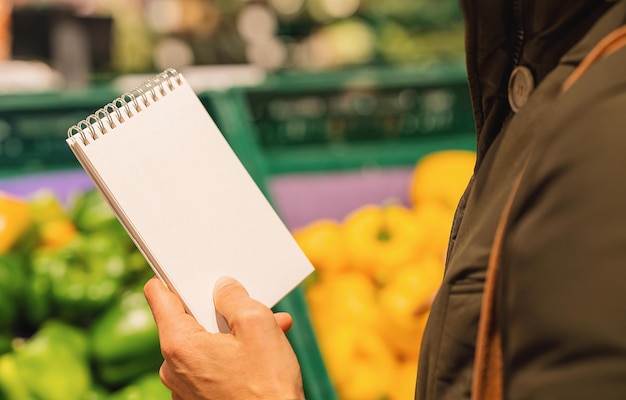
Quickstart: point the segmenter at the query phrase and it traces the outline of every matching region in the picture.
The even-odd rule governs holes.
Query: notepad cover
[[[133,102],[128,102],[132,116],[125,115],[126,107],[120,107],[122,122],[109,107],[107,118],[100,112],[97,122],[92,119],[80,125],[67,142],[84,168],[105,197],[153,269],[186,306],[187,310],[210,332],[226,329],[218,324],[212,298],[213,283],[221,276],[230,276],[240,281],[254,299],[272,307],[312,272],[313,268],[279,217],[245,169],[191,88],[180,74],[172,88],[163,83],[157,90],[143,90],[146,107],[138,96],[141,112],[133,109]],[[107,124],[110,115],[114,128]]]

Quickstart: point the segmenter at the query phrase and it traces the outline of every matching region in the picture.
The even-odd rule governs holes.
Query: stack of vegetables
[[[19,199],[0,192],[0,400],[92,400],[171,399],[171,394],[160,382],[158,370],[162,361],[155,324],[142,291],[144,283],[153,273],[98,192],[88,191],[76,196],[69,206],[63,204],[51,193],[40,193],[28,199]]]
[[[470,151],[448,150],[428,154],[417,163],[407,184],[407,201],[363,205],[340,220],[322,218],[294,231],[295,238],[316,269],[315,274],[306,282],[305,293],[312,322],[328,372],[341,400],[413,400],[420,347],[431,304],[443,278],[445,255],[455,207],[473,172],[475,153]]]
[[[144,284],[154,273],[97,191],[80,192],[69,204],[63,204],[51,193],[42,193],[27,199],[19,199],[0,192],[0,400],[170,400],[172,395],[160,382],[158,370],[162,361],[156,326],[142,290]],[[331,378],[342,400],[412,400],[421,338],[433,298],[441,282],[448,235],[455,206],[472,173],[476,154],[466,151],[443,151],[423,157],[414,170],[408,186],[408,205],[397,203],[364,205],[340,221],[321,219],[293,231],[294,237],[316,268],[316,272],[305,284],[306,300],[319,345]]]

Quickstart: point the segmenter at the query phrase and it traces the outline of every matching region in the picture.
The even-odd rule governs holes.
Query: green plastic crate
[[[270,199],[269,183],[272,178],[281,175],[341,171],[404,166],[411,167],[423,156],[434,151],[449,149],[475,150],[475,140],[473,116],[464,67],[459,66],[441,66],[436,68],[414,69],[371,69],[326,73],[289,73],[272,76],[262,85],[230,89],[225,92],[201,92],[200,97],[231,145],[255,180]],[[296,330],[290,333],[290,339],[301,362],[307,400],[337,400],[337,395],[323,363],[309,318],[301,286],[295,293],[286,297],[276,308],[296,312]]]
[[[201,93],[201,98],[233,147],[259,182],[272,175],[296,172],[341,170],[375,166],[408,165],[431,151],[447,148],[474,149],[475,143],[473,116],[464,68],[457,66],[442,66],[428,69],[365,69],[335,73],[288,74],[271,77],[262,85],[245,88],[234,88],[224,93]]]
[[[0,176],[54,168],[81,167],[66,144],[64,134],[68,128],[113,100],[121,94],[105,87],[102,88],[69,92],[55,92],[0,95]]]

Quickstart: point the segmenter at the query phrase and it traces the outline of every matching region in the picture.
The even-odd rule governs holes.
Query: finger
[[[291,328],[293,323],[293,319],[289,313],[284,312],[274,313],[274,317],[278,325],[284,333],[288,332]]]
[[[173,393],[172,394],[172,400],[183,400],[183,398]]]
[[[247,325],[251,328],[259,328],[263,330],[276,327],[276,322],[270,309],[257,301],[251,299],[244,287],[235,279],[228,277],[222,277],[216,281],[214,288],[214,304],[217,312],[225,318],[234,334],[242,334]],[[241,322],[241,318],[253,319],[250,324],[243,324]]]
[[[159,375],[160,379],[164,386],[168,388],[173,394],[172,379],[172,373],[166,360],[161,365],[160,369],[159,370]]]
[[[171,370],[167,361],[164,361],[161,366],[159,373],[160,378],[163,385],[171,391],[172,400],[181,399],[183,398],[175,393],[176,388],[173,382],[174,382],[173,373]]]
[[[202,327],[197,323],[193,317],[187,314],[181,302],[157,277],[153,277],[148,281],[144,287],[144,293],[150,307],[156,323],[161,341],[169,336],[178,332],[195,331],[202,330]]]

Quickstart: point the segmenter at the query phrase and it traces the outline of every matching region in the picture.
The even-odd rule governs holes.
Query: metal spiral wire
[[[69,128],[67,132],[68,139],[78,135],[85,146],[136,115],[164,96],[182,84],[181,74],[174,69],[168,69],[154,76],[140,85],[118,97],[81,121]]]

